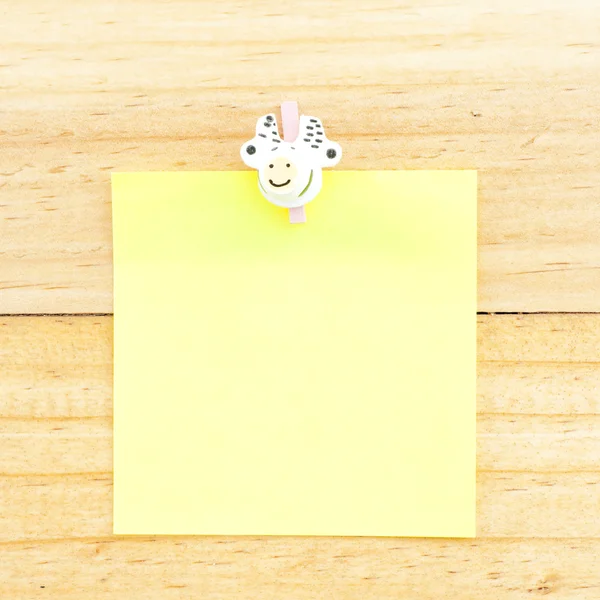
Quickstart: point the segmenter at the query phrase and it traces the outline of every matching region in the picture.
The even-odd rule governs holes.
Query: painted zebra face
[[[321,122],[313,117],[301,116],[298,138],[293,143],[283,142],[278,134],[276,116],[271,114],[258,119],[255,137],[241,147],[241,155],[244,163],[258,171],[260,191],[267,200],[279,206],[290,208],[301,206],[312,200],[321,189],[323,167],[336,165],[341,157],[341,149],[339,145],[326,139]]]
[[[302,151],[291,144],[283,142],[278,147],[267,154],[262,164],[258,169],[259,187],[266,199],[280,206],[289,207],[297,206],[305,202],[304,196],[311,179],[311,170]]]
[[[284,155],[286,156],[281,155],[271,159],[259,171],[259,176],[263,187],[272,193],[279,194],[285,194],[292,190],[295,190],[299,172],[295,162],[291,152]]]

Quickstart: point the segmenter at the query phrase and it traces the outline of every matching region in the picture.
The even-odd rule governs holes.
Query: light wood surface
[[[110,171],[166,169],[242,169],[238,148],[253,131],[256,116],[277,107],[284,98],[298,99],[301,109],[317,113],[344,148],[343,169],[419,169],[474,168],[480,171],[480,218],[479,305],[481,311],[596,311],[600,309],[600,202],[600,50],[600,13],[596,0],[416,1],[307,0],[289,6],[270,0],[204,2],[149,0],[51,2],[22,0],[0,22],[0,122],[3,261],[2,313],[112,312],[110,196]]]
[[[34,597],[44,584],[45,595],[58,598],[119,598],[127,588],[127,598],[244,598],[381,597],[514,599],[553,592],[557,598],[597,599],[600,592],[600,468],[600,399],[597,391],[600,315],[481,315],[478,320],[478,536],[477,540],[354,539],[332,538],[116,538],[111,535],[112,442],[111,435],[112,318],[95,316],[41,317],[3,317],[0,321],[2,335],[0,372],[0,453],[2,457],[0,531],[0,597]]]
[[[600,314],[600,212],[600,9],[596,0],[509,0],[305,1],[288,4],[267,0],[248,1],[78,0],[26,0],[0,3],[0,598],[113,599],[287,599],[519,600],[544,596],[565,600],[600,599]],[[238,148],[253,130],[255,118],[287,99],[297,99],[303,109],[319,115],[344,149],[343,169],[423,169],[474,168],[479,170],[479,311],[486,312],[478,318],[478,537],[474,540],[316,538],[112,537],[112,261],[109,177],[112,170],[241,170]]]

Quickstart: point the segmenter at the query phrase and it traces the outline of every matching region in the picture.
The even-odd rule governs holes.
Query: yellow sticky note
[[[113,175],[115,311],[114,448],[114,532],[121,534],[211,534],[471,537],[475,534],[476,230],[476,173],[471,171],[416,171],[324,172],[323,191],[307,208],[307,224],[289,225],[287,211],[267,203],[258,192],[255,172],[122,173]]]

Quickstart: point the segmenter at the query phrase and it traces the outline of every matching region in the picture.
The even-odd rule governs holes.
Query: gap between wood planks
[[[532,315],[595,315],[600,314],[600,311],[499,311],[491,312],[479,311],[475,314],[478,316],[513,315],[521,315],[525,316]],[[23,317],[109,317],[113,317],[115,313],[109,312],[83,312],[79,313],[0,313],[0,318]]]

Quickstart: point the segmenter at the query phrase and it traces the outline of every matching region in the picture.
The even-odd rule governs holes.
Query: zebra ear
[[[271,113],[258,118],[255,132],[257,137],[260,137],[270,143],[271,142],[279,143],[282,141],[278,131],[278,126],[276,117],[274,113]]]
[[[324,153],[321,157],[321,167],[332,167],[336,165],[340,162],[342,155],[342,151],[341,146],[337,143],[327,140],[327,144],[323,148]]]
[[[303,115],[300,119],[299,134],[296,144],[301,144],[304,152],[308,156],[320,167],[332,167],[339,163],[342,153],[340,145],[329,140],[326,136],[321,120],[315,117]]]
[[[264,153],[260,151],[263,147],[257,139],[258,138],[254,138],[242,145],[240,153],[243,161],[246,165],[254,169],[259,169],[263,159],[262,156]]]
[[[267,153],[272,149],[274,144],[280,144],[282,140],[279,135],[276,117],[273,113],[261,117],[257,120],[255,137],[241,146],[241,157],[244,163],[248,166],[255,169],[259,169],[265,159]]]

